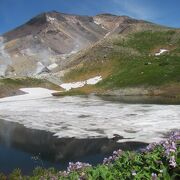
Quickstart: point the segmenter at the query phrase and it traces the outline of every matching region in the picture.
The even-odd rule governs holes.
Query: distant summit
[[[138,23],[138,21],[126,16],[118,16],[110,14],[101,14],[94,16],[86,16],[70,14],[60,13],[56,11],[42,13],[34,17],[24,24],[18,27],[13,30],[8,32],[3,35],[4,42],[4,46],[6,51],[12,59],[12,67],[14,74],[22,76],[33,75],[37,73],[41,74],[41,68],[43,73],[47,66],[53,67],[57,67],[55,69],[67,67],[69,62],[67,58],[73,55],[79,51],[84,49],[105,38],[110,35],[120,33],[126,29],[129,24]]]

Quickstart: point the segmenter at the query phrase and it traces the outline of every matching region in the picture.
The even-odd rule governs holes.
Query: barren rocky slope
[[[126,30],[129,24],[141,22],[125,16],[117,16],[109,14],[103,14],[92,17],[86,16],[81,16],[61,13],[53,11],[53,12],[44,13],[37,16],[33,18],[29,21],[23,25],[11,31],[6,33],[2,36],[0,40],[1,44],[1,52],[0,57],[1,69],[3,69],[3,73],[1,75],[25,76],[29,76],[39,74],[43,72],[55,72],[67,66],[69,62],[68,57],[74,54],[80,50],[84,49],[88,47],[98,41],[112,34],[116,33],[120,33]],[[6,53],[6,56],[2,55]]]

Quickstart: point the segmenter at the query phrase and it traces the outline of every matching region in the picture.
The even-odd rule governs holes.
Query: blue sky
[[[60,12],[77,14],[84,15],[95,15],[101,13],[110,13],[120,15],[127,15],[135,18],[142,19],[150,21],[164,25],[175,27],[180,27],[180,0],[0,0],[0,34],[12,29],[24,23],[28,20],[34,16],[43,12],[55,10]]]

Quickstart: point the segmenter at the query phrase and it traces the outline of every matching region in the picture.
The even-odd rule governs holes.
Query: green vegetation
[[[175,180],[180,178],[180,132],[176,131],[167,141],[165,141],[158,143],[152,143],[145,149],[140,152],[124,152],[120,150],[113,152],[113,155],[108,158],[105,158],[102,165],[100,165],[93,167],[88,164],[78,162],[69,164],[68,171],[61,172],[56,170],[52,168],[50,169],[36,168],[33,172],[33,176],[23,176],[20,170],[16,170],[7,178],[10,180],[20,180],[18,179],[27,180],[37,180],[41,179],[46,180],[82,180],[114,180],[118,179],[129,180],[151,180]],[[6,180],[6,176],[0,173],[0,180]]]
[[[120,87],[139,86],[159,86],[172,83],[180,83],[180,64],[179,55],[173,52],[173,51],[177,50],[180,46],[180,35],[174,31],[168,31],[156,32],[146,31],[144,32],[139,32],[131,35],[125,40],[121,39],[120,41],[116,40],[114,43],[115,46],[119,46],[137,51],[138,55],[132,54],[130,51],[128,54],[121,52],[121,54],[117,51],[112,52],[110,55],[113,62],[113,70],[111,76],[107,77],[100,85],[108,88]],[[154,56],[155,52],[158,52],[160,48],[164,48],[169,50],[169,53],[166,53],[159,56]]]
[[[132,34],[130,34],[127,40],[123,41],[118,41],[113,44],[115,44],[119,46],[128,47],[130,47],[137,50],[143,54],[148,55],[150,52],[151,54],[153,50],[158,50],[158,48],[167,48],[165,47],[173,48],[173,46],[177,46],[180,45],[179,42],[180,38],[178,32],[177,35],[175,30],[170,30],[168,31],[145,31]]]
[[[102,75],[103,80],[94,87],[100,91],[104,91],[122,88],[135,87],[151,88],[151,87],[163,90],[166,88],[167,94],[174,91],[177,96],[179,95],[180,85],[180,34],[179,30],[160,30],[156,31],[150,30],[144,31],[134,32],[130,34],[124,35],[117,35],[109,39],[106,39],[100,43],[80,54],[74,59],[74,62],[80,62],[80,64],[75,66],[73,70],[72,70],[66,74],[64,80],[67,81],[73,81],[82,80],[98,75]],[[155,53],[159,52],[161,49],[166,49],[169,51],[158,56],[155,56]],[[168,90],[167,86],[171,86],[171,90]]]
[[[112,75],[108,77],[101,82],[100,85],[101,86],[109,88],[122,87],[128,87],[145,86],[158,86],[170,83],[175,83],[180,82],[180,64],[179,57],[177,56],[164,55],[157,57],[142,56],[138,57],[119,57],[118,54],[114,54],[112,58],[112,59],[116,61],[116,66],[114,67]]]
[[[1,86],[2,84],[9,85],[24,86],[28,85],[29,86],[35,86],[45,83],[45,81],[40,79],[31,78],[25,77],[27,78],[12,78],[14,79],[10,78],[5,78],[0,80]]]

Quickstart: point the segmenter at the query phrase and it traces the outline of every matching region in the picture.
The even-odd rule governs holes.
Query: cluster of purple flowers
[[[170,135],[169,139],[165,141],[161,141],[158,143],[155,142],[150,144],[144,149],[140,150],[143,152],[149,152],[154,150],[157,146],[162,145],[164,147],[165,151],[166,157],[169,157],[170,158],[170,162],[169,160],[171,166],[174,167],[175,167],[176,163],[175,162],[175,157],[172,154],[172,152],[175,153],[177,149],[176,147],[176,143],[174,143],[178,140],[180,140],[180,130],[179,130],[172,132]],[[104,164],[109,164],[116,160],[122,153],[123,151],[119,149],[119,150],[113,152],[113,155],[108,157],[109,158],[104,158],[103,163]],[[168,156],[172,155],[171,157]]]
[[[176,165],[176,160],[174,155],[172,155],[171,157],[170,155],[169,165],[172,167],[176,167],[177,163]]]
[[[165,156],[169,159],[169,163],[170,167],[175,168],[177,166],[176,161],[176,160],[175,156],[177,152],[176,153],[177,148],[176,145],[176,141],[180,140],[180,131],[174,131],[176,132],[172,132],[168,140],[166,141],[162,144],[165,150]]]
[[[168,156],[172,153],[175,153],[177,148],[176,147],[176,143],[174,141],[168,140],[163,143],[163,148],[164,146],[166,156]]]
[[[157,180],[157,174],[156,173],[153,173],[151,174],[152,180]]]
[[[103,163],[104,164],[109,164],[116,160],[116,158],[117,160],[119,156],[120,158],[120,154],[121,155],[123,151],[120,149],[118,150],[113,152],[113,155],[108,157],[109,158],[104,158]]]
[[[155,142],[150,144],[144,149],[142,149],[142,152],[149,152],[154,150],[154,149],[160,144]]]
[[[166,152],[166,155],[169,155],[171,151],[172,152],[175,152],[176,150],[176,143],[174,143],[178,140],[180,140],[180,130],[179,130],[172,132],[169,137],[166,141],[161,141],[158,143],[152,143],[148,145],[145,149],[142,149],[142,152],[149,152],[153,150],[158,146],[161,145],[165,148]]]
[[[152,151],[158,146],[162,146],[164,149],[164,153],[165,157],[169,160],[169,164],[172,168],[177,166],[176,162],[176,158],[177,150],[176,143],[179,139],[180,141],[180,130],[178,130],[171,133],[169,138],[165,141],[162,141],[158,143],[153,143],[149,144],[146,148],[141,151],[144,152],[148,152]],[[93,166],[87,163],[77,162],[75,163],[69,162],[69,167],[68,165],[67,171],[59,172],[59,175],[62,176],[67,177],[69,174],[70,173],[74,171],[80,171],[80,172],[84,169],[88,167],[92,167]],[[113,152],[112,156],[108,157],[109,158],[104,158],[103,163],[103,164],[107,165],[114,162],[116,160],[122,155],[123,151],[120,149],[118,150]],[[156,180],[157,179],[157,175],[156,173],[152,173],[152,180]],[[135,176],[136,176],[136,171],[132,171],[132,175]],[[84,175],[82,171],[82,173],[80,179],[84,179]],[[56,176],[52,176],[53,178],[51,179],[56,180],[57,178]]]
[[[88,167],[92,167],[93,166],[88,163],[77,162],[75,163],[69,162],[69,167],[68,165],[67,171],[68,173],[71,172],[79,170],[81,170]]]
[[[171,133],[169,138],[165,141],[162,141],[158,143],[152,143],[146,147],[147,148],[143,150],[143,152],[147,152],[151,151],[156,147],[160,145],[163,146],[165,154],[165,156],[168,160],[169,158],[169,163],[170,167],[175,168],[177,164],[176,165],[176,161],[175,157],[177,148],[176,145],[176,141],[180,140],[180,130],[176,130],[178,131],[175,131]]]
[[[61,176],[66,177],[70,174],[66,171],[60,171],[59,174]]]
[[[170,134],[169,140],[174,141],[180,140],[180,130],[177,130],[173,132]]]

